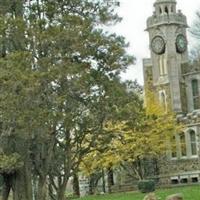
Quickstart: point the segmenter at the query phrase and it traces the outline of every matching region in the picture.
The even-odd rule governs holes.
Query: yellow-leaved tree
[[[153,92],[148,91],[146,94],[147,102],[146,101],[147,107],[141,110],[137,115],[137,119],[123,117],[118,120],[109,120],[104,125],[104,135],[108,136],[109,134],[112,139],[107,143],[102,144],[101,142],[85,157],[80,168],[88,175],[103,169],[107,171],[114,167],[123,167],[127,171],[129,175],[140,180],[146,178],[149,174],[153,175],[157,175],[156,167],[157,159],[161,156],[166,155],[166,151],[169,146],[167,141],[171,140],[175,133],[179,132],[183,128],[182,125],[177,123],[176,116],[172,111],[168,110],[161,104],[159,102]],[[129,102],[128,104],[121,107],[120,113],[122,114],[127,105],[130,113],[134,110],[132,102]],[[101,148],[103,144],[104,148]]]

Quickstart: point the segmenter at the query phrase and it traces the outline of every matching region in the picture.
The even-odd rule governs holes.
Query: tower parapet
[[[188,27],[187,24],[187,20],[185,15],[183,15],[179,10],[179,13],[175,13],[168,15],[160,15],[158,16],[154,14],[153,16],[148,18],[147,23],[147,30],[149,29],[163,25],[172,24],[177,24],[184,27]]]
[[[181,10],[177,10],[179,11],[177,13],[176,6],[176,1],[174,0],[157,0],[154,4],[155,10],[153,14],[153,16],[149,17],[147,21],[147,29],[153,28],[157,26],[171,24],[177,24],[183,26],[183,27],[187,27],[187,21],[186,16],[182,14]]]

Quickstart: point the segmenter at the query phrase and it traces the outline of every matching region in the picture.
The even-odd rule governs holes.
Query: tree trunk
[[[41,177],[39,178],[38,187],[37,196],[37,200],[46,200],[47,198],[47,186],[46,175],[45,177]]]
[[[57,198],[59,200],[65,200],[66,198],[65,197],[65,193],[67,185],[69,178],[65,178],[63,181],[63,182],[58,189]]]
[[[80,192],[79,183],[79,179],[77,174],[75,173],[73,176],[73,190],[74,196],[79,197],[80,197]]]
[[[102,189],[104,193],[106,193],[106,189],[105,176],[104,169],[102,169]]]
[[[103,191],[105,191],[105,181],[103,176],[101,175],[103,175],[102,171],[99,173],[94,173],[90,175],[89,180],[89,194],[92,195],[94,194],[96,189],[97,189],[99,180],[102,178],[103,184]]]
[[[110,167],[107,172],[107,177],[108,189],[108,193],[111,193],[112,191],[111,186],[114,185],[113,171]]]
[[[65,188],[63,187],[59,189],[57,196],[58,198],[56,199],[61,200],[65,200]]]
[[[89,194],[92,195],[94,194],[94,184],[93,175],[90,175],[89,180]]]
[[[9,195],[11,187],[11,175],[6,175],[8,174],[4,175],[3,176],[3,181],[2,194],[2,198],[0,199],[4,200],[8,200]]]
[[[12,184],[13,196],[13,200],[32,200],[32,193],[31,172],[25,167],[21,168],[23,169],[18,170],[15,174],[13,178]]]

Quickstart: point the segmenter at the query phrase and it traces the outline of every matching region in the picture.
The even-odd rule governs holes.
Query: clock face
[[[154,53],[159,54],[163,54],[165,51],[165,43],[164,39],[160,36],[156,36],[152,39],[151,46],[151,47]]]
[[[178,53],[182,53],[186,51],[187,47],[187,41],[184,35],[183,34],[179,34],[176,39],[176,49]]]

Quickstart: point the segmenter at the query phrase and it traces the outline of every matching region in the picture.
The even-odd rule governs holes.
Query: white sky
[[[128,50],[130,54],[135,56],[137,60],[135,65],[129,67],[129,69],[126,74],[122,75],[123,78],[133,80],[137,79],[140,84],[143,84],[142,60],[142,59],[148,57],[149,57],[149,45],[148,34],[144,31],[146,27],[146,21],[148,17],[152,15],[154,9],[153,4],[156,0],[120,0],[120,7],[118,12],[121,17],[123,17],[123,21],[119,24],[110,29],[118,34],[123,35],[130,44],[130,48]],[[195,12],[199,9],[200,11],[200,0],[177,0],[177,10],[181,8],[183,14],[187,15],[188,25],[191,26],[195,17]],[[189,43],[191,43],[191,37],[189,33],[188,36]]]

